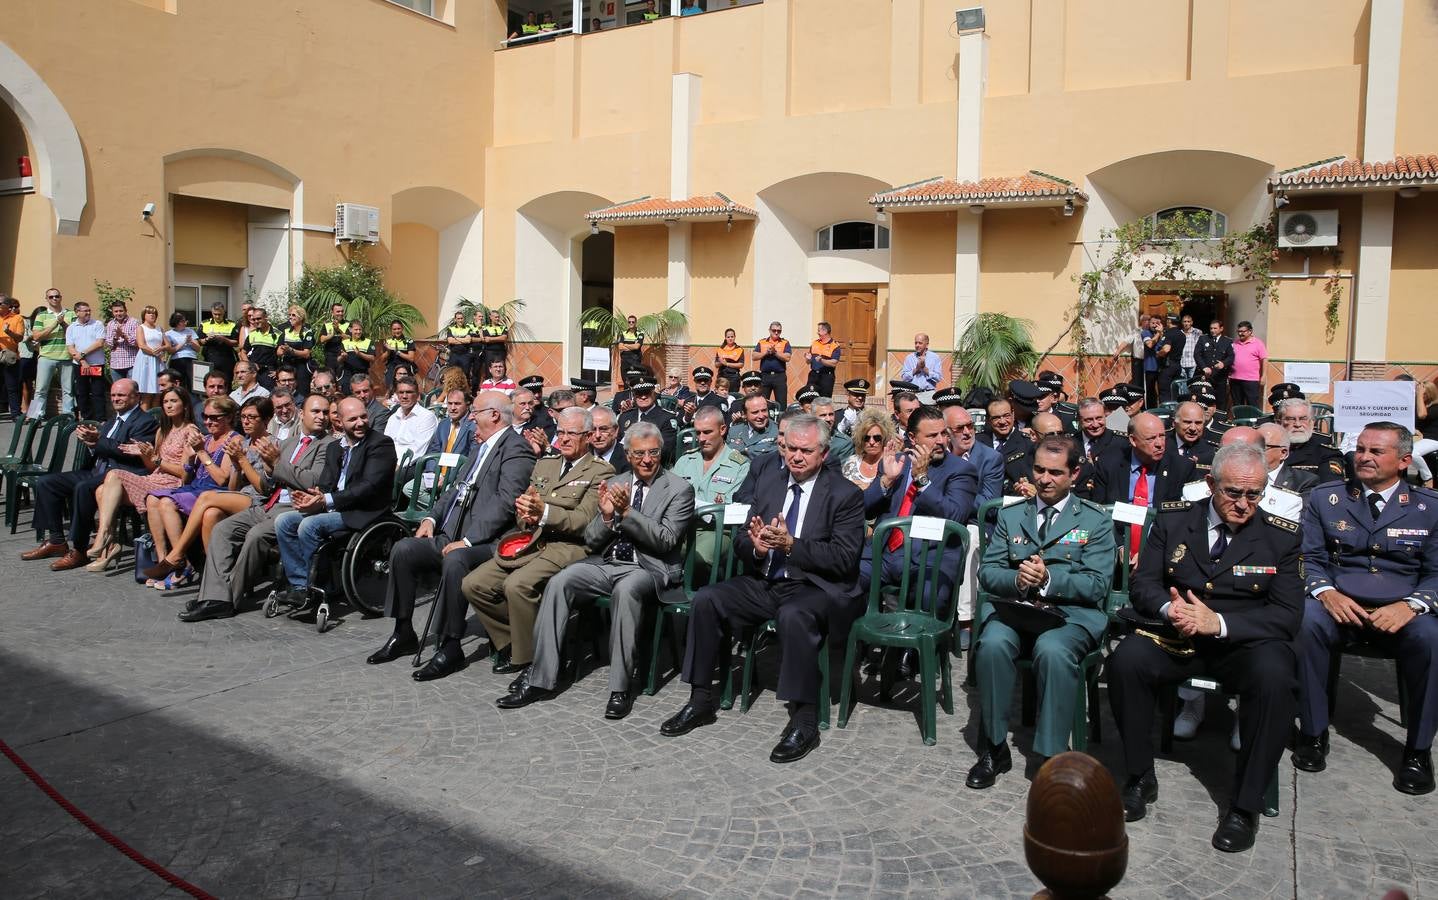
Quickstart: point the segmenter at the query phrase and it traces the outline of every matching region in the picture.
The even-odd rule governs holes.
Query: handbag
[[[17,350],[5,349],[0,349],[0,365],[13,365],[17,364],[19,360],[19,356]]]
[[[1066,623],[1068,616],[1066,611],[1059,607],[1049,604],[1038,605],[1033,602],[1016,600],[1007,598],[993,598],[991,602],[994,609],[994,616],[1001,622],[1020,634],[1037,635],[1061,626]]]
[[[152,536],[147,533],[136,538],[134,542],[134,573],[135,581],[139,584],[143,584],[148,580],[142,573],[147,569],[156,565],[158,561]]]

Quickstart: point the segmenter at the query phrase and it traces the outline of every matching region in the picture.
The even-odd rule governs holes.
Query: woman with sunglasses
[[[198,537],[207,551],[214,527],[222,520],[264,502],[273,489],[270,466],[278,454],[278,444],[267,432],[274,408],[270,398],[254,397],[239,408],[239,434],[232,434],[223,446],[234,472],[238,473],[236,489],[222,488],[206,490],[195,499],[178,534],[165,533],[170,548],[166,554],[157,556],[157,563],[141,572],[151,582],[156,582],[185,567],[187,552]],[[169,527],[163,518],[168,513],[162,509],[160,524],[163,530]]]
[[[183,525],[182,516],[188,516],[195,507],[200,495],[211,490],[228,490],[234,486],[238,473],[233,461],[224,448],[232,436],[236,405],[227,397],[215,397],[206,401],[203,411],[205,434],[193,433],[187,446],[186,477],[183,486],[152,492],[145,508],[157,559],[169,556],[169,542],[179,540]],[[195,582],[199,575],[186,563],[185,568],[150,586],[165,590],[187,586]]]
[[[878,408],[866,408],[859,416],[854,427],[855,453],[842,463],[841,474],[863,490],[878,474],[880,464],[887,448],[896,438],[892,417],[885,410]]]
[[[185,465],[191,440],[199,436],[193,421],[192,403],[186,391],[172,387],[161,396],[160,404],[163,415],[153,444],[141,442],[120,447],[120,451],[137,454],[149,471],[145,476],[118,469],[110,469],[97,491],[98,514],[95,540],[87,553],[93,561],[87,568],[91,571],[104,571],[115,561],[120,549],[113,533],[116,514],[123,502],[141,512],[145,511],[147,497],[154,491],[181,485],[186,475]]]

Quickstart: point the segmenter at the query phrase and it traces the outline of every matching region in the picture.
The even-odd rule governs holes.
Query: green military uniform
[[[836,430],[831,432],[830,441],[829,456],[837,460],[840,465],[849,457],[853,455],[855,451],[854,443],[850,436]]]
[[[720,450],[717,460],[706,471],[701,451],[695,451],[681,456],[673,466],[673,473],[686,480],[694,489],[696,506],[708,504],[734,502],[735,495],[748,476],[751,462],[744,454],[736,450],[725,448]],[[712,540],[701,540],[697,548],[698,559],[707,567],[712,567],[715,561],[714,545]]]
[[[1114,529],[1109,515],[1103,507],[1070,494],[1040,541],[1038,502],[1033,499],[1001,509],[977,574],[981,591],[1008,599],[1038,599],[1059,606],[1067,615],[1067,623],[1037,636],[1023,636],[994,617],[992,606],[980,612],[975,653],[975,669],[982,714],[982,734],[992,744],[1003,744],[1008,738],[1008,717],[1021,645],[1030,645],[1039,693],[1039,711],[1033,743],[1035,753],[1047,757],[1066,751],[1073,719],[1082,657],[1097,647],[1107,623],[1105,608],[1115,564]],[[1024,596],[1017,587],[1018,565],[1034,554],[1041,556],[1050,576],[1046,588]]]
[[[752,459],[755,456],[777,451],[777,424],[772,418],[764,430],[756,431],[746,422],[733,427],[727,440],[728,446],[745,454]]]

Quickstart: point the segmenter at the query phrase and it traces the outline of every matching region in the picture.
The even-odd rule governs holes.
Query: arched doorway
[[[612,313],[614,308],[613,298],[614,282],[614,234],[609,231],[600,231],[583,239],[581,243],[581,270],[582,299],[581,314],[592,308],[600,308]],[[603,347],[604,359],[603,363],[592,350],[599,348],[588,330],[581,329],[581,345],[591,353],[581,353],[580,377],[594,380],[603,385],[610,383],[609,347]]]

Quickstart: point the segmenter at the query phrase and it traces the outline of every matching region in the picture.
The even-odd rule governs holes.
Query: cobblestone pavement
[[[387,622],[350,615],[324,636],[300,623],[250,612],[234,619],[186,626],[174,617],[185,599],[136,586],[129,574],[51,573],[47,564],[18,561],[33,534],[0,537],[0,736],[82,809],[146,855],[221,897],[722,896],[1027,896],[1040,886],[1024,865],[1021,836],[1028,780],[1017,770],[983,793],[963,787],[976,725],[969,696],[959,695],[956,717],[940,716],[937,747],[922,746],[910,689],[886,707],[867,689],[848,729],[825,731],[821,748],[797,766],[779,767],[766,760],[785,718],[772,693],[773,671],[750,713],[722,712],[719,723],[678,740],[659,737],[658,726],[687,696],[677,682],[638,702],[629,720],[604,721],[605,678],[593,671],[553,701],[506,713],[492,705],[507,682],[482,663],[439,683],[415,684],[405,661],[375,668],[362,662],[388,632]],[[1130,871],[1114,897],[1375,897],[1395,885],[1420,895],[1438,882],[1434,797],[1408,798],[1389,786],[1401,744],[1392,664],[1347,659],[1329,771],[1312,776],[1281,765],[1281,816],[1263,820],[1256,850],[1230,857],[1207,845],[1231,774],[1227,712],[1214,703],[1203,733],[1158,761],[1161,796],[1146,820],[1130,827]],[[181,896],[78,825],[8,764],[0,760],[0,897]],[[1118,746],[1105,699],[1104,740],[1095,754],[1116,770]],[[1032,732],[1020,728],[1013,744],[1026,753]]]

